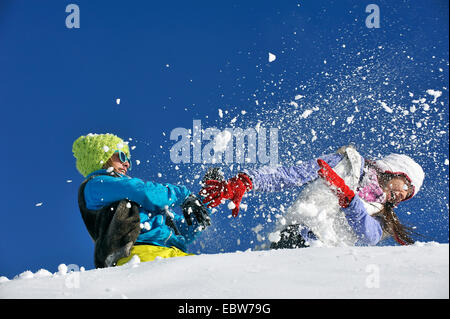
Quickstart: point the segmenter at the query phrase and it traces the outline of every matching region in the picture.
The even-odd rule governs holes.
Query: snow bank
[[[30,273],[13,280],[0,279],[0,298],[172,298],[197,298],[201,299],[218,298],[284,298],[288,299],[309,298],[449,298],[449,244],[419,243],[408,247],[368,247],[312,248],[303,249],[239,252],[223,254],[203,255],[166,259],[159,259],[153,262],[141,263],[136,261],[120,267],[76,272],[65,271],[62,266],[55,275],[41,269],[40,275]]]

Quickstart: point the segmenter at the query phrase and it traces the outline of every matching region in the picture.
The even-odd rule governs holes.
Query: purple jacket
[[[258,169],[249,169],[244,171],[252,180],[254,191],[271,192],[275,192],[294,187],[299,187],[318,178],[319,177],[317,172],[320,168],[316,159],[314,160],[289,167],[265,167]],[[382,226],[380,220],[369,215],[360,197],[357,194],[347,208],[342,208],[348,222],[354,231],[358,238],[356,245],[360,246],[375,245],[381,240],[383,233]],[[330,154],[319,157],[333,167],[334,167],[343,159],[343,155],[339,154]],[[361,179],[363,176],[364,172],[361,168]]]

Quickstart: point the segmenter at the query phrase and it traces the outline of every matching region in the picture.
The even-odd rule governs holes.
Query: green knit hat
[[[76,169],[85,177],[91,173],[102,168],[102,167],[114,153],[117,150],[121,150],[130,158],[130,153],[128,143],[123,141],[122,139],[112,134],[93,134],[91,133],[87,135],[79,137],[73,144],[72,150],[75,158],[76,158]]]

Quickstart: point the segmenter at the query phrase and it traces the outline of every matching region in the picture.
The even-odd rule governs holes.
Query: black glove
[[[205,228],[211,225],[208,209],[203,205],[201,203],[195,195],[191,193],[184,202],[182,206],[183,214],[188,225],[191,226],[193,221],[191,219],[193,215],[201,227]]]
[[[211,180],[224,181],[224,177],[223,173],[220,168],[221,167],[210,167],[203,178],[202,182],[203,184],[207,182],[205,181]]]

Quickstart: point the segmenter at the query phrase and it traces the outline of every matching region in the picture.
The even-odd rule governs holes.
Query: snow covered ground
[[[227,299],[268,298],[272,299],[323,298],[449,298],[449,244],[420,243],[407,247],[363,247],[317,248],[287,250],[253,251],[160,259],[153,262],[141,263],[135,261],[121,267],[75,272],[66,272],[67,268],[63,265],[59,266],[59,271],[53,274],[45,270],[35,273],[25,272],[10,281],[3,276],[0,282],[0,298],[168,298]]]

